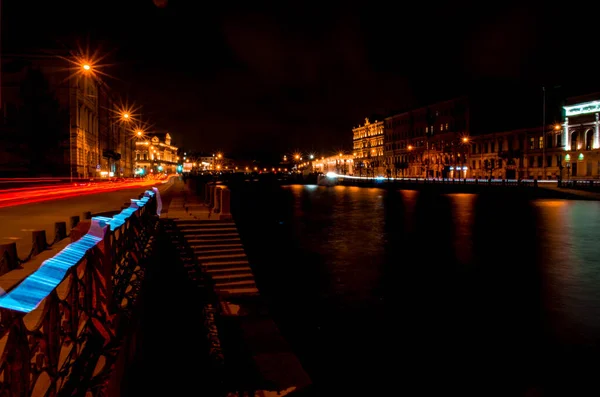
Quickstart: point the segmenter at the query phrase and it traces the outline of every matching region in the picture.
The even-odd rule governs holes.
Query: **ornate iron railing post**
[[[74,233],[72,242],[53,257],[43,261],[37,270],[10,288],[7,293],[0,295],[0,396],[56,396],[91,393],[98,396],[103,394],[123,335],[119,335],[120,325],[128,315],[139,288],[146,252],[152,253],[146,246],[153,243],[157,212],[161,208],[158,191],[146,191],[142,199],[132,200],[131,206],[112,218],[96,217],[91,220],[89,231],[85,235]],[[122,304],[125,296],[128,304]]]

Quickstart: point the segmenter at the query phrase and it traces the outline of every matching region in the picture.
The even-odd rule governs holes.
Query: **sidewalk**
[[[184,220],[218,220],[218,217],[211,213],[209,209],[196,195],[189,191],[189,190],[182,180],[176,180],[171,190],[172,198],[168,207],[161,212],[161,218],[177,219]]]

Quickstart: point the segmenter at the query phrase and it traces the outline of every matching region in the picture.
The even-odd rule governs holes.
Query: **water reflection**
[[[600,328],[600,248],[596,242],[599,236],[600,204],[595,202],[541,200],[530,202],[515,196],[451,195],[345,187],[270,187],[250,185],[235,191],[234,211],[261,289],[269,300],[280,325],[323,394],[363,391],[372,394],[393,390],[407,394],[414,387],[427,387],[424,395],[455,392],[466,395],[579,395],[595,386]]]

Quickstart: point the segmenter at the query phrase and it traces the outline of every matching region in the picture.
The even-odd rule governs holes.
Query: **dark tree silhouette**
[[[64,154],[68,149],[68,112],[60,109],[60,105],[44,76],[41,71],[30,68],[21,84],[20,93],[23,101],[18,113],[17,129],[22,138],[27,144],[26,155],[29,161],[31,173],[35,175],[64,173],[67,168],[68,156],[66,159]]]

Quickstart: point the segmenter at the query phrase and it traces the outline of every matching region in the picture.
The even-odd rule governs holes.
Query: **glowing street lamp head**
[[[560,130],[561,128],[560,124],[556,124],[554,127],[555,130]]]
[[[122,116],[122,118],[126,120],[130,118],[130,117],[129,113],[123,113]]]
[[[88,63],[84,63],[82,66],[82,68],[86,71],[90,71],[91,69],[91,65]]]
[[[408,150],[412,150],[413,148],[412,144],[411,146],[410,144],[408,147]]]
[[[463,137],[462,140],[463,144],[464,143],[468,142],[468,138],[467,137]]]
[[[309,157],[311,158],[309,159],[314,159],[314,155],[312,154],[311,153]]]
[[[143,131],[139,130],[136,132],[136,134],[139,138],[140,137],[143,135]]]
[[[294,157],[296,160],[300,159],[300,155],[299,154],[295,154]]]

